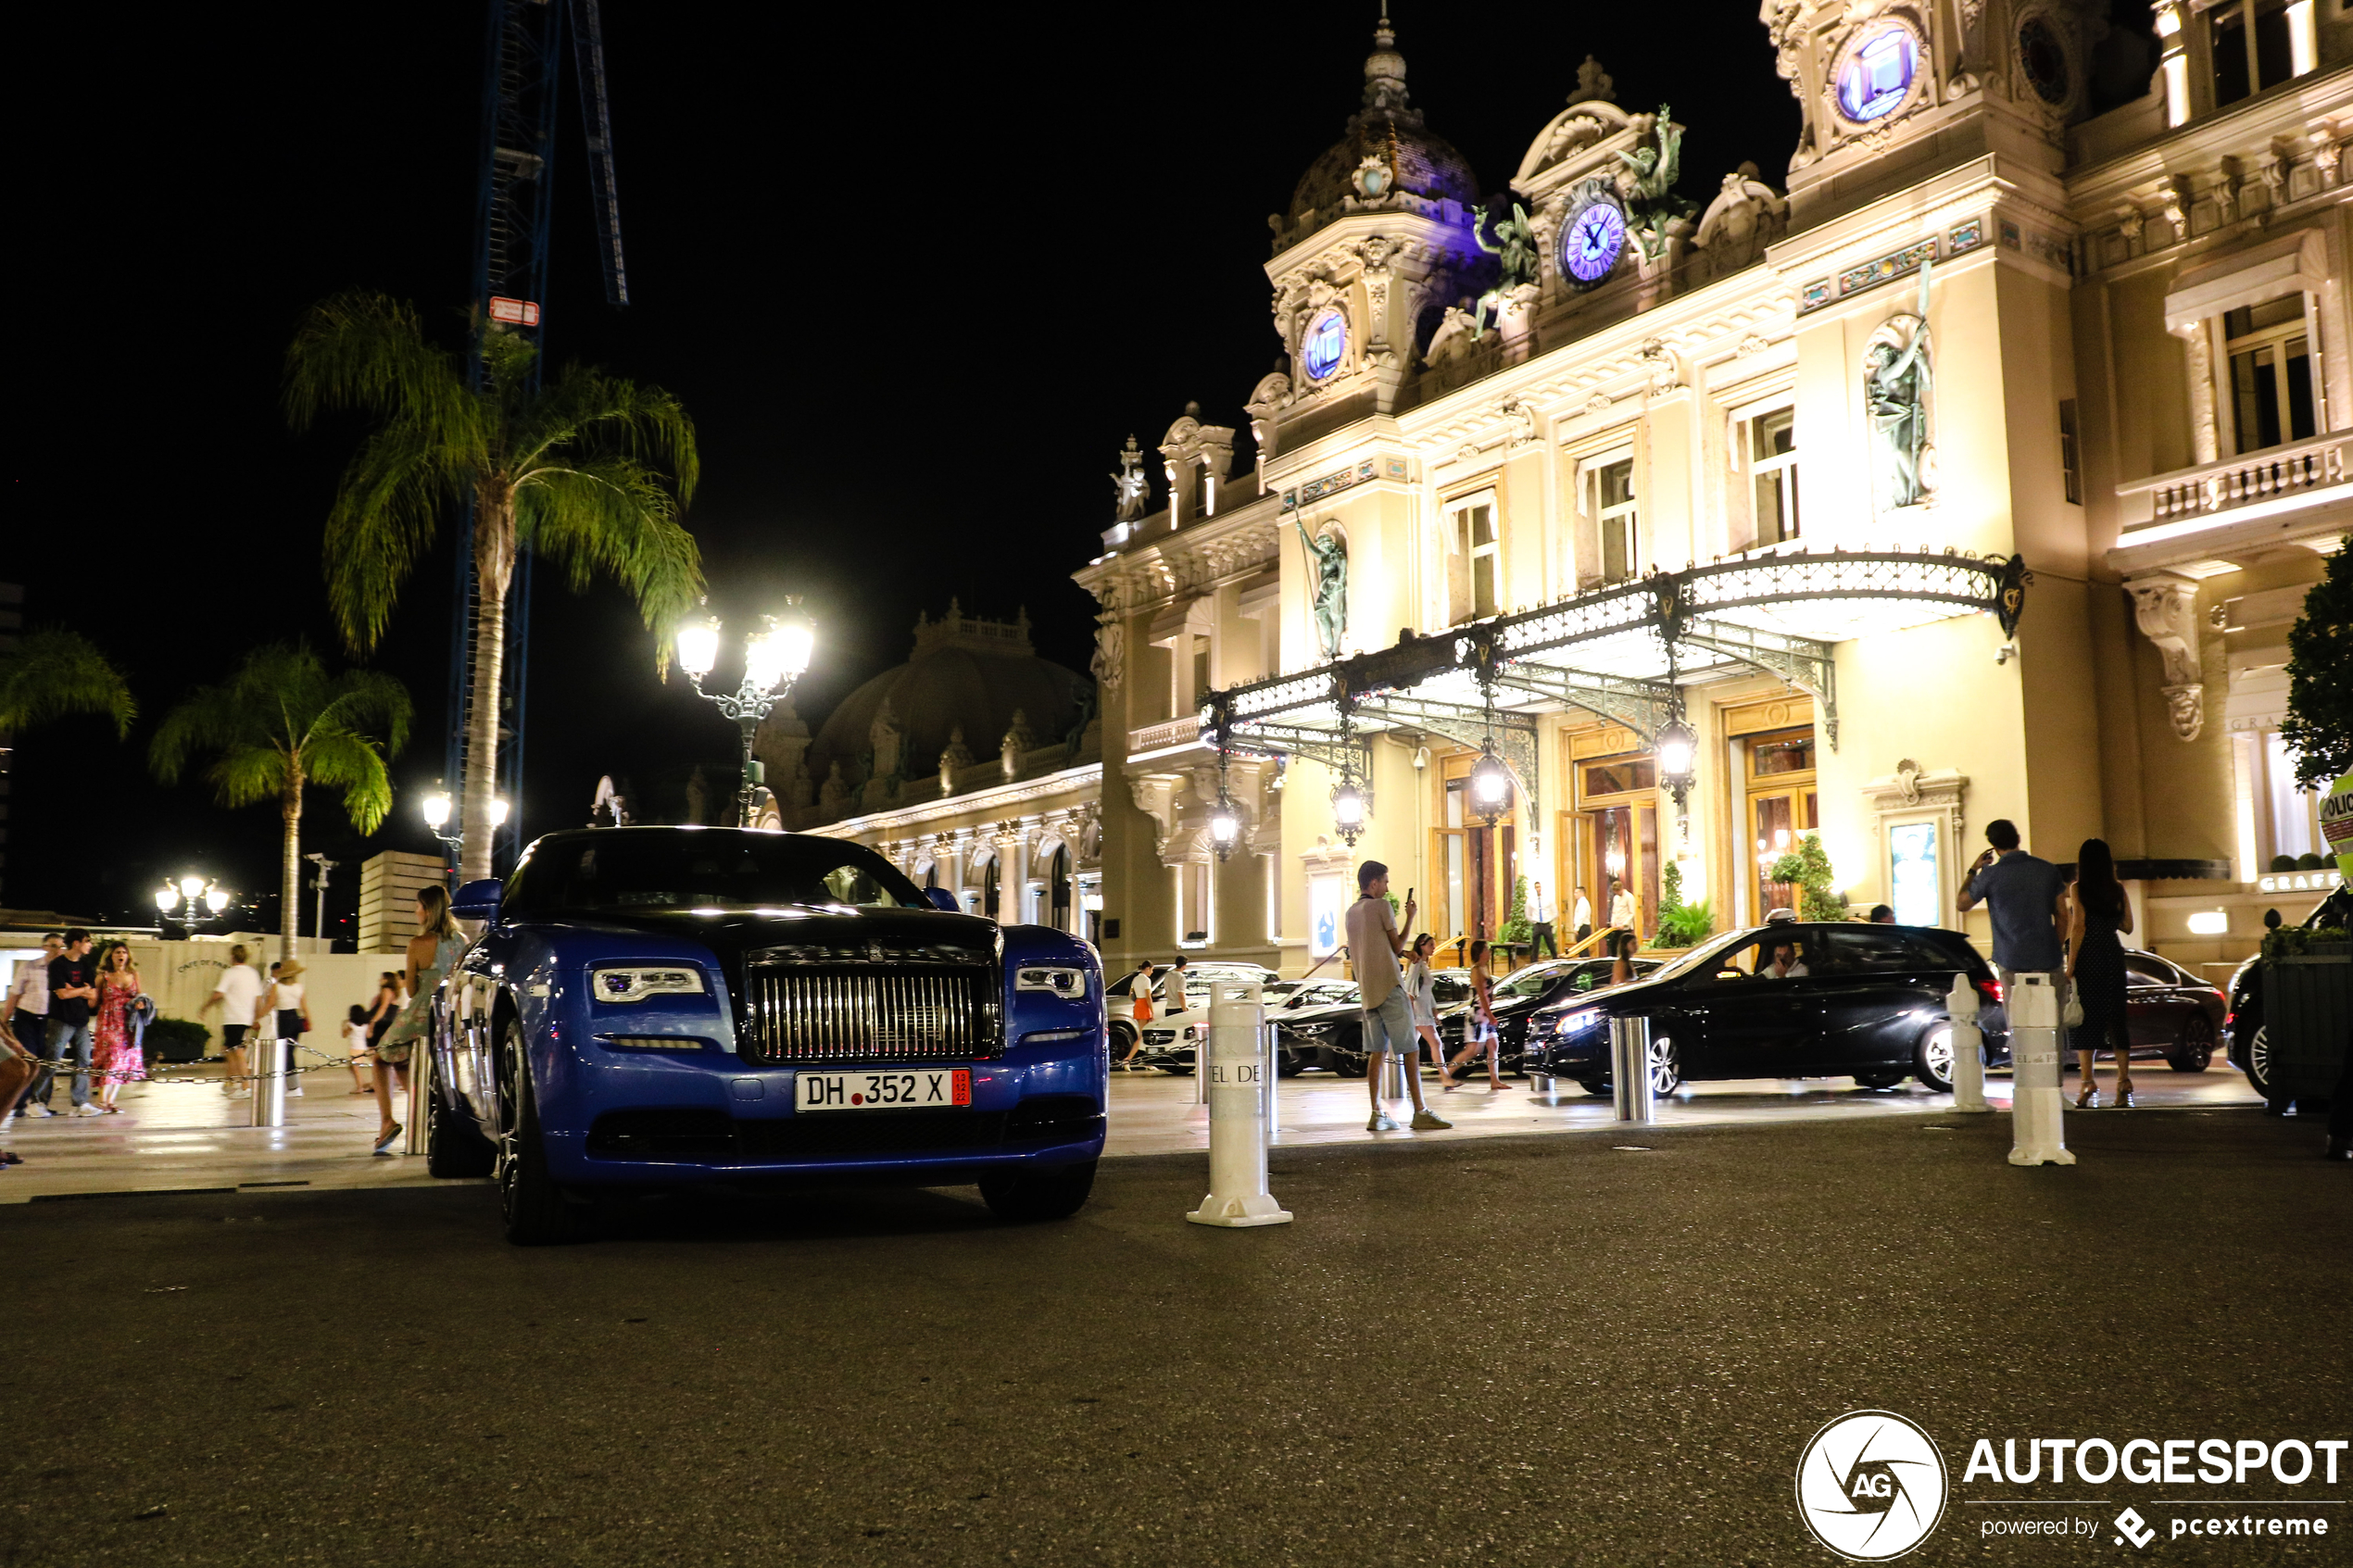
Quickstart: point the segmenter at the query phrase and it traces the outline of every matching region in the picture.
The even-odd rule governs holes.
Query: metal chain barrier
[[[318,1058],[316,1065],[288,1065],[285,1076],[297,1076],[362,1062],[372,1068],[389,1067],[405,1072],[412,1062],[380,1063],[371,1050],[366,1056],[338,1058],[294,1040],[294,1051]],[[122,1080],[127,1083],[136,1082],[181,1086],[197,1085],[213,1086],[229,1084],[259,1082],[274,1075],[266,1073],[221,1074],[208,1076],[172,1077],[158,1075],[152,1068],[145,1078]],[[108,1075],[94,1062],[84,1064],[67,1059],[51,1059],[35,1055],[30,1059],[36,1069],[44,1068],[68,1078],[80,1073],[97,1082]],[[254,1042],[257,1047],[267,1040]]]

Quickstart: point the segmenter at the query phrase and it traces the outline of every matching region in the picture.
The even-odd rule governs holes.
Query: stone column
[[[1021,903],[1027,881],[1027,843],[1017,823],[1004,825],[991,837],[998,859],[999,880],[999,908],[990,913],[1001,924],[1023,923]]]

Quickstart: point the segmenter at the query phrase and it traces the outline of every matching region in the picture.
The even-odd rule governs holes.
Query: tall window
[[[2309,0],[2235,0],[2208,12],[2216,107],[2232,104],[2312,69],[2314,47]]]
[[[2062,399],[2058,406],[2060,454],[2065,500],[2070,504],[2082,504],[2082,478],[2077,404],[2075,399]]]
[[[1629,458],[1600,466],[1592,471],[1590,503],[1596,522],[1603,582],[1611,583],[1627,580],[1638,574],[1638,510],[1634,486],[1632,459]]]
[[[1050,866],[1049,883],[1051,913],[1050,923],[1058,930],[1068,931],[1072,929],[1070,918],[1073,888],[1070,851],[1066,846],[1058,846]]]
[[[1490,617],[1499,611],[1499,545],[1494,506],[1491,498],[1457,508],[1451,512],[1453,531],[1448,584],[1450,623]]]
[[[1178,869],[1182,944],[1188,946],[1202,946],[1214,941],[1214,864],[1207,861],[1183,863]]]
[[[2231,310],[2224,316],[2236,450],[2248,454],[2315,434],[2316,425],[2311,365],[2301,296],[2291,295],[2260,305]]]
[[[1800,533],[1793,408],[1782,408],[1741,420],[1740,434],[1742,459],[1750,478],[1754,527],[1753,546],[1766,546],[1797,538]]]
[[[1202,700],[1204,694],[1213,689],[1212,675],[1212,639],[1206,636],[1194,634],[1190,637],[1192,670],[1192,684],[1191,701],[1197,705]]]

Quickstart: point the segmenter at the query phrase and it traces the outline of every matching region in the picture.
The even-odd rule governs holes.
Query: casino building
[[[1074,575],[1100,602],[1100,942],[1114,965],[1185,947],[1302,971],[1331,951],[1357,859],[1387,860],[1441,937],[1495,934],[1522,880],[1559,906],[1623,880],[1652,933],[1672,880],[1723,929],[1793,900],[1774,862],[1814,831],[1844,901],[1986,935],[1954,901],[1987,821],[2007,816],[2050,859],[2103,835],[2131,877],[2143,941],[2193,967],[2252,947],[2273,859],[2321,847],[2279,743],[2286,629],[2353,514],[2345,454],[2353,411],[2343,142],[2353,131],[2353,15],[2334,0],[2167,0],[2155,7],[2155,48],[2077,0],[1768,0],[1761,19],[1804,114],[1786,170],[1682,169],[1679,124],[1617,98],[1600,65],[1568,70],[1515,170],[1474,171],[1408,91],[1405,60],[1383,22],[1343,134],[1299,177],[1264,263],[1282,361],[1226,413],[1189,408],[1160,435],[1151,495],[1130,483],[1100,555]]]

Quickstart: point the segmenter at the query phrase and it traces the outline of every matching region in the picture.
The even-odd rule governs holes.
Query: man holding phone
[[[1394,1052],[1404,1061],[1404,1076],[1416,1111],[1411,1125],[1416,1130],[1443,1130],[1453,1125],[1432,1113],[1425,1105],[1416,1064],[1417,1036],[1412,1023],[1399,968],[1405,944],[1388,901],[1389,870],[1384,863],[1368,859],[1358,868],[1360,897],[1345,916],[1350,955],[1360,989],[1363,1041],[1371,1106],[1368,1132],[1399,1130],[1399,1125],[1383,1110],[1380,1086],[1389,1054]],[[1403,909],[1405,924],[1410,928],[1416,908],[1410,895]]]

